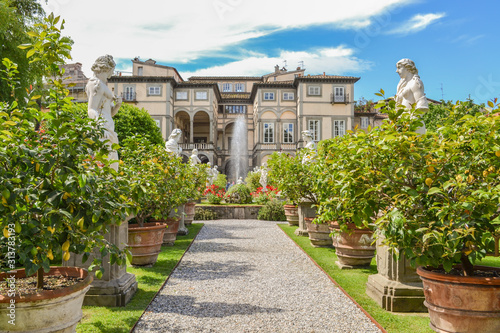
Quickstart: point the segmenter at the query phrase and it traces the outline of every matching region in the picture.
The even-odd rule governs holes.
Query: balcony
[[[349,94],[337,95],[332,93],[331,96],[331,104],[339,104],[343,103],[344,104],[348,104],[349,102]]]
[[[130,102],[135,102],[136,100],[136,93],[134,92],[124,92],[121,94],[123,101]]]

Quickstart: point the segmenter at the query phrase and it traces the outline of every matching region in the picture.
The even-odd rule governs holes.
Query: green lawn
[[[174,246],[167,247],[163,246],[157,262],[153,267],[138,268],[128,265],[127,272],[135,274],[138,285],[138,290],[130,302],[124,307],[101,307],[87,306],[83,307],[83,318],[77,327],[77,332],[99,332],[110,333],[129,332],[163,284],[185,252],[204,224],[194,223],[189,228],[189,234],[185,236],[178,236]]]

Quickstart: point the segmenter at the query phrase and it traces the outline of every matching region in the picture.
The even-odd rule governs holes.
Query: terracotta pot
[[[161,222],[150,222],[145,224],[142,227],[137,224],[129,224],[128,235],[128,246],[132,254],[132,259],[131,264],[136,266],[153,265],[157,260],[158,255],[161,250],[161,246],[163,242],[163,237],[165,230],[166,224]]]
[[[291,226],[298,226],[299,224],[299,220],[298,209],[297,205],[290,205],[286,204],[288,205],[284,205],[285,215],[286,215],[286,219]]]
[[[163,244],[169,246],[173,246],[175,242],[179,228],[180,224],[180,218],[169,218],[163,221],[168,225],[163,238]]]
[[[333,245],[336,249],[336,254],[338,258],[339,266],[352,267],[364,267],[369,266],[375,254],[376,246],[373,242],[373,231],[367,228],[359,229],[356,227],[354,223],[349,223],[348,226],[349,232],[336,232],[332,237],[333,241]],[[339,224],[336,222],[331,222],[330,227],[332,231],[336,231],[340,230]]]
[[[312,246],[315,247],[332,247],[332,239],[330,235],[329,225],[324,223],[317,224],[312,222],[315,218],[305,217],[305,220],[309,238]]]
[[[0,294],[0,332],[69,332],[75,332],[76,325],[82,319],[82,304],[86,293],[89,289],[93,279],[86,269],[75,267],[51,267],[50,271],[43,275],[59,275],[83,278],[83,280],[71,286],[55,290],[42,290],[32,295],[26,295],[21,297],[17,295],[13,298]],[[4,282],[5,277],[9,278],[14,277],[14,282],[25,277],[25,269],[20,269],[12,273],[0,273],[0,281]],[[8,322],[14,319],[15,326]]]
[[[489,278],[472,276],[468,277],[457,276],[434,272],[419,266],[416,270],[423,282],[425,298],[425,305],[429,311],[431,328],[437,332],[454,332],[487,333],[500,332],[500,278],[496,277]],[[475,266],[475,269],[500,272],[500,268]]]
[[[193,220],[194,220],[195,210],[196,202],[189,202],[185,204],[184,209],[185,216],[184,218],[184,222],[185,226],[189,226],[191,225]]]

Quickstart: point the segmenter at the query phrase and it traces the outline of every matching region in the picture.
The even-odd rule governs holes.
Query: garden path
[[[165,285],[147,309],[132,332],[288,332],[317,332],[381,332],[375,325],[309,258],[274,222],[251,220],[216,220],[204,221],[205,225]]]

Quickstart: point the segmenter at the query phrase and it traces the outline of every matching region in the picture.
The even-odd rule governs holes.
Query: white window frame
[[[311,85],[309,86],[308,87],[308,95],[311,96],[321,96],[321,86],[317,85]]]
[[[360,117],[360,128],[363,129],[367,129],[369,125],[369,117]]]
[[[338,102],[342,103],[345,102],[345,88],[343,87],[334,87],[334,102]]]
[[[293,92],[284,92],[283,95],[283,100],[294,100],[295,98],[295,93]]]
[[[235,92],[245,92],[245,84],[243,83],[236,83],[235,86]]]
[[[159,129],[160,128],[161,130],[161,120],[159,119],[154,119],[155,122]]]
[[[274,123],[263,123],[263,143],[274,143]]]
[[[334,120],[333,123],[333,135],[334,137],[341,136],[345,135],[346,131],[346,121],[344,120]]]
[[[176,100],[188,100],[188,91],[176,91],[175,94]],[[185,98],[184,96],[185,94]]]
[[[233,90],[233,88],[232,83],[223,83],[222,86],[222,92],[232,92]]]
[[[263,99],[266,100],[275,100],[275,93],[273,92],[264,92]]]
[[[283,123],[283,143],[293,143],[294,141],[294,124],[292,123]]]
[[[124,86],[123,99],[123,100],[128,101],[132,101],[136,100],[136,91],[135,86]]]
[[[208,100],[208,92],[206,91],[195,91],[195,99],[198,100]],[[200,95],[201,93],[201,97]]]
[[[161,87],[159,86],[149,86],[148,89],[148,95],[151,96],[160,96],[161,94]]]
[[[321,135],[320,131],[321,127],[321,121],[318,119],[312,119],[308,120],[308,129],[311,131],[313,140],[316,142],[320,141]]]

